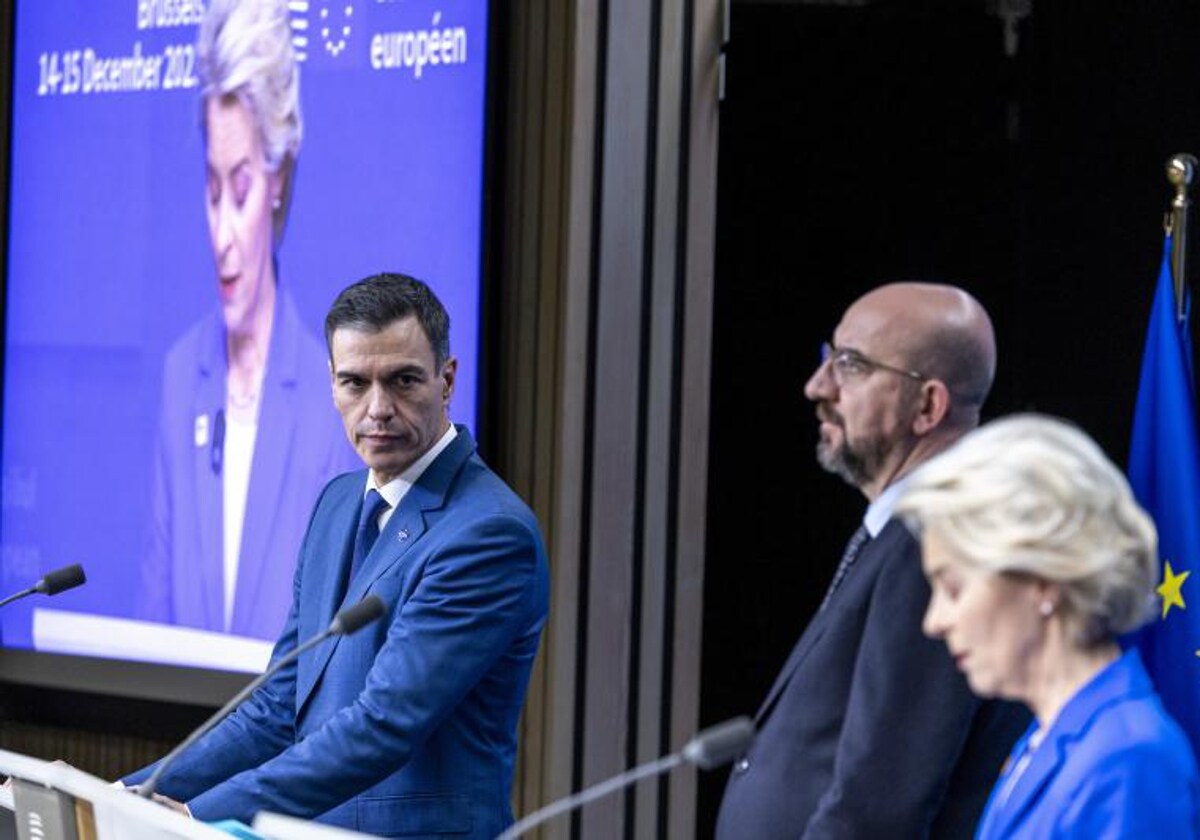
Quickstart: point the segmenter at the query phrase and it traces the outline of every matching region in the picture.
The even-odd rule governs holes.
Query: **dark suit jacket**
[[[282,628],[291,600],[290,575],[313,506],[324,485],[334,476],[359,466],[331,402],[327,351],[304,327],[288,293],[279,289],[264,381],[247,496],[230,633],[273,640]],[[163,373],[163,392],[155,459],[150,546],[142,565],[137,611],[140,618],[207,630],[224,631],[223,478],[213,467],[215,415],[225,405],[227,368],[224,324],[216,309],[181,337],[168,354]],[[208,429],[204,445],[197,445],[196,423],[205,416]]]
[[[743,761],[735,764],[722,802],[716,834],[718,838],[861,838],[970,837],[1006,754],[1028,720],[1027,712],[1009,704],[981,703],[971,695],[942,643],[924,637],[920,628],[930,591],[921,571],[919,546],[899,521],[893,520],[865,546],[826,609],[815,616],[793,650],[757,716],[758,733]]]
[[[295,815],[381,836],[492,838],[511,822],[510,800],[518,720],[548,604],[547,559],[533,514],[477,456],[470,434],[463,428],[405,495],[343,598],[342,593],[367,477],[363,470],[331,481],[321,497],[304,541],[295,577],[295,599],[273,657],[277,658],[326,627],[337,610],[374,592],[390,606],[386,617],[354,635],[327,640],[270,680],[225,721],[185,754],[160,782],[160,792],[187,803],[199,819],[236,818],[248,823],[260,809]],[[148,774],[142,770],[125,781],[136,784]]]

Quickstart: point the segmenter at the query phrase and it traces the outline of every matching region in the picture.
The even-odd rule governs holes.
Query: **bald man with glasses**
[[[896,283],[875,289],[852,304],[821,351],[821,361],[804,388],[819,421],[817,459],[822,467],[858,489],[869,503],[861,525],[851,537],[819,609],[797,643],[758,712],[756,740],[732,770],[719,815],[716,838],[970,838],[1007,752],[1028,721],[1025,713],[1010,704],[976,701],[945,649],[921,635],[921,620],[930,594],[922,573],[918,543],[890,513],[908,474],[976,426],[995,373],[995,339],[989,317],[979,302],[960,288],[934,284]]]

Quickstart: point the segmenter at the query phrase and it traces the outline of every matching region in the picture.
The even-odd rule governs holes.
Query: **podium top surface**
[[[48,762],[0,749],[0,773],[70,794],[74,799],[87,801],[93,808],[98,840],[213,840],[229,840],[229,835],[204,823],[193,820],[65,764]],[[6,800],[0,802],[6,808],[14,808],[10,790]]]

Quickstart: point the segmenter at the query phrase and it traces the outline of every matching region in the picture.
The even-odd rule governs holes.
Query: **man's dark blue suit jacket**
[[[900,521],[892,520],[864,548],[827,607],[814,617],[793,650],[757,716],[758,733],[744,761],[734,765],[721,807],[716,834],[720,840],[736,838],[863,838],[970,838],[1008,751],[1028,721],[1028,713],[1014,705],[975,700],[942,643],[922,636],[921,623],[930,592],[922,573],[919,546]]]
[[[477,456],[471,435],[460,426],[457,436],[407,492],[344,595],[345,579],[366,481],[364,470],[338,477],[325,488],[311,519],[295,572],[293,605],[272,658],[277,658],[325,628],[338,610],[374,592],[389,605],[386,617],[354,635],[328,640],[271,679],[216,729],[183,755],[158,785],[161,793],[187,803],[198,819],[236,818],[248,823],[260,809],[300,816],[381,836],[491,838],[509,824],[517,723],[548,605],[547,559],[534,515]],[[130,785],[146,778],[145,769],[124,780]]]

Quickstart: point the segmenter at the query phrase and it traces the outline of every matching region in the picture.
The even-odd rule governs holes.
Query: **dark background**
[[[1030,409],[1069,417],[1087,429],[1120,465],[1126,460],[1144,334],[1163,247],[1162,217],[1173,194],[1163,174],[1172,152],[1200,152],[1200,3],[1036,0],[1019,26],[1018,53],[1008,58],[996,2],[874,2],[857,5],[733,2],[720,135],[712,409],[701,713],[704,725],[754,710],[819,602],[844,544],[866,506],[861,495],[815,465],[816,423],[801,388],[816,364],[817,349],[853,299],[882,281],[914,279],[954,282],[976,293],[994,317],[999,346],[999,372],[986,416]],[[710,835],[726,773],[701,777],[699,836]]]

